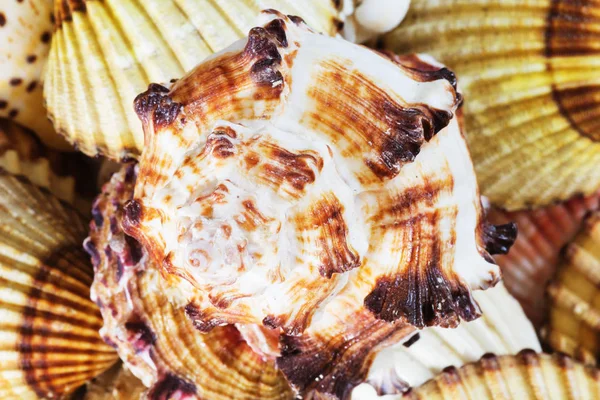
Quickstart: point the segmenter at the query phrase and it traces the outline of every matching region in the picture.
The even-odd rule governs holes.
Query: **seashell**
[[[578,194],[589,195],[600,189],[600,126],[595,122],[600,112],[597,87],[599,56],[594,38],[599,10],[598,3],[565,0],[547,1],[489,0],[441,0],[437,1],[415,0],[402,24],[382,39],[383,47],[399,53],[429,53],[453,69],[460,78],[460,85],[467,100],[464,105],[466,133],[482,193],[495,205],[512,211],[531,206],[545,206],[557,201],[564,201]]]
[[[297,19],[270,10],[263,26],[251,30],[249,37],[197,67],[170,89],[154,84],[136,99],[136,109],[144,125],[145,143],[134,199],[124,207],[124,231],[140,241],[162,271],[162,279],[187,301],[188,315],[202,332],[227,324],[253,324],[283,331],[277,363],[300,396],[314,389],[328,396],[347,397],[351,388],[363,380],[370,355],[418,328],[435,325],[450,327],[479,316],[479,309],[470,292],[494,285],[499,272],[489,253],[508,251],[516,233],[512,225],[497,227],[484,223],[476,179],[454,112],[460,102],[452,73],[432,60],[416,56],[392,57],[331,37],[316,34]]]
[[[110,367],[116,361],[117,355],[111,348],[103,343],[98,333],[102,321],[97,308],[89,299],[89,286],[92,282],[93,272],[81,247],[82,240],[85,236],[85,226],[76,212],[63,204],[55,197],[25,181],[0,171],[0,314],[2,322],[0,326],[0,399],[25,399],[54,398],[70,392]]]
[[[301,16],[317,30],[334,35],[340,28],[340,21],[351,7],[350,0],[305,0],[301,2],[289,0],[174,0],[143,2],[124,0],[117,2],[64,1],[55,0],[56,26],[46,74],[44,93],[50,116],[57,130],[82,151],[91,156],[102,154],[117,161],[138,156],[144,143],[142,128],[134,112],[133,99],[152,82],[166,83],[181,77],[206,57],[244,36],[252,26],[261,9],[276,8],[284,12]]]
[[[529,211],[508,212],[493,208],[489,211],[488,220],[493,224],[503,224],[513,220],[517,225],[519,232],[517,239],[508,254],[494,256],[503,273],[503,279],[509,291],[519,301],[528,317],[539,327],[543,320],[545,304],[544,294],[540,288],[545,288],[550,280],[555,274],[561,249],[571,241],[581,228],[584,217],[588,212],[600,209],[600,191],[588,197],[577,196],[566,202]]]
[[[535,330],[518,303],[507,291],[501,283],[495,287],[485,291],[475,291],[473,294],[482,311],[482,317],[476,320],[463,323],[454,329],[435,327],[427,328],[407,336],[397,343],[379,352],[376,356],[368,372],[366,383],[353,390],[352,400],[366,400],[381,395],[402,394],[412,387],[418,387],[426,381],[433,378],[447,366],[452,365],[458,368],[465,364],[479,360],[485,353],[493,353],[499,355],[512,355],[524,349],[532,349],[537,352],[541,351]]]
[[[106,341],[114,346],[127,367],[150,388],[147,397],[151,399],[181,398],[190,399],[292,399],[293,395],[283,375],[276,368],[273,360],[266,359],[253,352],[234,326],[219,327],[206,334],[197,331],[191,320],[186,317],[185,301],[180,306],[174,289],[166,286],[159,276],[158,267],[137,242],[124,234],[120,228],[123,205],[132,198],[137,166],[128,165],[112,177],[95,203],[92,214],[91,235],[85,245],[95,265],[96,273],[91,295],[100,306],[104,319],[104,325],[101,332]]]
[[[595,212],[586,219],[582,230],[571,244],[566,247],[555,277],[549,285],[546,292],[549,304],[548,316],[546,324],[542,330],[542,338],[552,349],[571,355],[589,364],[596,364],[600,353],[598,291],[600,279],[600,212]]]
[[[72,395],[68,400],[141,400],[147,388],[124,366],[120,363],[118,363],[104,373],[93,380]]]
[[[50,46],[51,33],[53,28],[52,1],[48,0],[30,0],[26,2],[20,1],[4,1],[0,8],[0,42],[2,46],[0,53],[0,118],[9,118],[36,132],[45,144],[51,147],[66,150],[71,148],[66,141],[57,134],[49,120],[45,118],[46,112],[43,102],[42,81],[42,72],[47,59]]]
[[[8,120],[0,119],[0,167],[12,174],[25,176],[36,185],[47,189],[57,197],[72,204],[75,200],[75,179],[70,176],[63,176],[56,172],[64,156],[59,153],[45,148],[30,131]]]
[[[349,16],[344,27],[344,37],[348,40],[355,42],[364,43],[397,27],[406,15],[410,5],[410,0],[361,0],[356,2],[353,14]]]
[[[425,399],[429,400],[444,399],[466,400],[507,399],[531,399],[550,400],[573,399],[596,399],[600,397],[600,374],[597,369],[585,366],[564,355],[558,354],[551,355],[525,350],[514,356],[498,356],[491,354],[483,356],[479,362],[469,364],[459,369],[450,367],[433,379],[403,396],[402,398],[412,400]]]

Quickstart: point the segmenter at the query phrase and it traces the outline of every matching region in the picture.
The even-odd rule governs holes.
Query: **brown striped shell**
[[[545,288],[549,281],[555,274],[561,250],[574,238],[581,228],[585,216],[590,212],[600,209],[600,191],[588,197],[577,196],[565,202],[533,210],[525,210],[514,212],[507,212],[493,207],[488,214],[488,220],[495,224],[504,224],[513,220],[517,225],[519,234],[513,246],[508,254],[494,256],[503,273],[503,279],[508,289],[520,302],[529,318],[539,327],[544,315],[545,305],[544,292],[539,288]]]
[[[276,369],[273,361],[254,353],[234,326],[220,327],[206,334],[197,331],[192,322],[186,316],[185,304],[176,304],[178,297],[173,288],[167,287],[159,277],[158,267],[134,239],[124,235],[120,227],[123,205],[132,197],[137,167],[129,165],[113,176],[94,205],[90,236],[85,245],[86,249],[91,256],[96,269],[92,296],[100,306],[104,319],[104,325],[101,332],[106,341],[114,346],[127,367],[149,387],[147,398],[153,400],[177,398],[194,399],[291,399],[293,395],[282,374]]]
[[[404,395],[402,399],[421,400],[454,399],[452,400],[492,400],[503,399],[522,400],[530,399],[543,400],[591,400],[600,398],[600,373],[596,368],[586,367],[564,355],[552,355],[537,353],[531,350],[525,350],[514,356],[498,356],[490,354],[483,356],[479,362],[469,364],[461,368],[449,367],[432,380]]]
[[[46,110],[43,103],[42,80],[43,71],[48,55],[53,25],[52,0],[42,0],[14,1],[3,1],[0,5],[0,42],[3,46],[0,50],[0,118],[11,119],[32,130],[40,137],[45,144],[51,147],[63,150],[67,150],[71,148],[56,132],[50,122],[46,117]]]
[[[574,241],[565,248],[555,277],[551,282],[546,291],[549,305],[548,315],[546,324],[542,330],[542,338],[552,349],[569,354],[590,364],[597,364],[600,352],[600,277],[600,212],[595,212],[585,220],[582,231],[578,234]]]
[[[508,251],[516,233],[512,225],[497,227],[485,224],[472,165],[454,113],[460,101],[452,72],[428,58],[416,56],[394,57],[312,32],[300,19],[266,12],[264,25],[250,30],[250,36],[200,65],[168,89],[155,83],[136,99],[136,109],[145,127],[145,144],[134,199],[125,206],[124,230],[140,241],[156,261],[167,284],[178,288],[178,294],[188,302],[186,311],[198,329],[206,332],[226,324],[255,324],[282,331],[282,353],[277,363],[300,394],[314,390],[344,398],[363,377],[375,351],[396,342],[415,327],[438,325],[449,327],[479,317],[479,309],[471,294],[471,289],[486,289],[500,277],[489,253]]]
[[[0,167],[12,174],[25,176],[33,183],[40,187],[46,188],[59,198],[72,204],[75,200],[75,179],[71,176],[62,176],[61,168],[65,162],[65,155],[45,148],[33,134],[32,132],[8,120],[0,119]]]
[[[262,9],[274,8],[305,18],[316,30],[334,35],[343,25],[342,21],[352,8],[352,1],[348,0],[220,0],[172,0],[150,1],[125,0],[115,1],[54,0],[57,19],[45,77],[44,95],[54,127],[80,150],[90,156],[101,154],[118,161],[138,157],[144,144],[142,128],[133,109],[134,98],[152,82],[167,83],[181,77],[208,56],[223,49],[231,43],[246,35]]]
[[[101,340],[98,331],[102,325],[102,319],[95,304],[89,298],[89,290],[93,277],[93,271],[81,246],[85,233],[85,226],[78,214],[55,197],[20,178],[15,177],[0,169],[0,355],[0,399],[22,399],[54,398],[70,392],[110,367],[117,360],[117,354]]]
[[[385,47],[400,54],[414,52],[431,54],[456,72],[466,99],[464,108],[466,133],[482,193],[495,205],[511,210],[532,206],[544,206],[556,201],[563,201],[579,194],[588,195],[600,189],[600,125],[597,121],[600,115],[597,28],[600,12],[600,4],[594,0],[573,1],[567,0],[438,0],[412,0],[409,12],[401,25],[382,40]]]

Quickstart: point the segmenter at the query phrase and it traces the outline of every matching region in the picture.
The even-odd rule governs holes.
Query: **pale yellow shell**
[[[556,276],[547,288],[547,294],[549,305],[547,324],[542,328],[542,338],[552,349],[569,354],[590,364],[596,364],[600,353],[600,212],[595,212],[586,219],[583,228],[572,243],[565,248]]]
[[[46,63],[50,46],[51,33],[53,29],[52,0],[40,0],[14,1],[3,1],[0,5],[0,42],[2,46],[0,50],[0,117],[11,119],[34,131],[48,146],[63,150],[72,149],[55,131],[52,125],[46,116],[46,110],[43,103],[42,78],[43,69]]]
[[[409,12],[401,25],[382,40],[386,48],[399,53],[429,53],[454,70],[459,78],[459,87],[463,90],[466,132],[482,192],[496,205],[511,210],[532,206],[542,206],[558,200],[566,200],[577,194],[589,195],[600,188],[600,126],[597,122],[600,111],[600,100],[598,88],[600,59],[596,28],[599,20],[600,6],[597,2],[558,0],[412,0]]]
[[[525,350],[514,356],[504,356],[486,355],[478,362],[467,365],[459,369],[450,367],[435,378],[403,396],[402,399],[413,400],[491,400],[503,399],[510,400],[592,400],[600,398],[600,373],[596,368],[586,367],[564,355],[552,355],[536,353],[530,350]]]
[[[15,175],[23,175],[36,185],[47,189],[59,198],[72,204],[75,200],[75,179],[70,176],[62,176],[53,168],[52,161],[60,161],[62,154],[47,149],[39,143],[30,131],[8,120],[0,119],[0,167]]]
[[[65,400],[141,400],[147,389],[127,368],[120,363],[117,363],[111,368],[81,388],[71,396]]]
[[[133,109],[134,97],[153,82],[167,83],[182,76],[206,57],[224,48],[247,34],[262,9],[273,8],[302,17],[317,30],[333,35],[340,29],[341,5],[331,0],[158,0],[140,2],[132,0],[87,1],[81,0],[55,0],[56,26],[48,63],[44,93],[50,115],[57,130],[82,151],[91,156],[102,154],[116,160],[138,156],[143,146],[143,135],[141,125]]]
[[[116,353],[101,340],[98,331],[103,324],[97,306],[89,299],[89,289],[93,275],[91,266],[80,245],[86,233],[85,226],[77,213],[63,204],[55,197],[25,181],[0,171],[0,321],[0,398],[10,400],[23,399],[53,398],[70,392],[110,367],[117,359]]]

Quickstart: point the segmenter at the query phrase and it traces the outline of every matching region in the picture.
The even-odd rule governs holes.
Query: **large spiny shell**
[[[372,353],[400,338],[415,326],[456,326],[461,318],[472,321],[480,313],[470,291],[494,285],[499,273],[488,252],[506,251],[516,233],[510,225],[498,228],[484,223],[474,174],[465,143],[453,113],[461,100],[453,86],[454,74],[433,61],[416,56],[390,57],[341,40],[316,34],[297,19],[270,12],[263,27],[254,28],[247,38],[197,67],[170,89],[155,84],[136,99],[136,109],[145,126],[145,144],[134,199],[125,207],[124,229],[143,243],[162,270],[166,281],[179,286],[179,291],[189,302],[186,310],[198,329],[205,331],[228,323],[259,324],[284,331],[279,365],[300,393],[314,389],[343,397],[361,381]]]
[[[498,356],[490,354],[482,357],[480,361],[460,368],[450,367],[430,381],[400,398],[408,400],[436,400],[440,399],[465,400],[495,400],[499,399],[516,400],[534,399],[539,400],[562,400],[566,399],[591,400],[600,398],[600,371],[594,368],[586,367],[564,355],[537,354],[531,350],[525,350],[514,356]]]
[[[0,42],[2,46],[0,50],[0,118],[10,118],[36,132],[47,145],[65,150],[71,147],[57,134],[47,118],[43,102],[42,83],[42,73],[48,55],[53,24],[52,7],[52,0],[33,0],[23,1],[11,0],[0,3]]]
[[[89,298],[89,287],[92,282],[92,269],[81,245],[85,232],[85,226],[77,213],[64,205],[55,197],[29,183],[0,170],[0,399],[24,399],[53,398],[69,392],[104,371],[116,361],[117,355],[110,347],[104,344],[97,333],[103,322],[96,306]]]
[[[379,395],[403,393],[411,387],[419,386],[439,373],[450,364],[459,367],[465,364],[476,361],[486,353],[493,353],[497,355],[511,355],[528,348],[537,351],[542,351],[533,327],[516,300],[509,294],[501,283],[492,289],[474,292],[474,296],[481,308],[482,317],[474,321],[462,323],[455,329],[435,327],[426,328],[408,336],[398,343],[378,353],[369,370],[367,382],[353,391],[352,400],[372,398],[376,391]]]
[[[168,288],[158,276],[158,267],[140,246],[131,238],[124,235],[120,228],[123,206],[133,195],[133,188],[136,177],[136,167],[131,165],[125,167],[111,179],[96,202],[93,211],[94,220],[91,224],[91,235],[85,245],[96,266],[96,272],[92,296],[100,305],[105,324],[101,331],[106,341],[115,345],[126,366],[150,388],[148,398],[152,400],[169,398],[228,399],[291,399],[293,395],[282,374],[275,369],[274,361],[263,358],[253,351],[234,326],[219,327],[206,334],[199,332],[185,314],[184,303],[180,305],[171,302],[177,300],[177,294],[172,288]]]
[[[63,157],[60,153],[46,149],[35,137],[31,132],[8,120],[0,119],[0,167],[12,174],[25,176],[35,185],[49,189],[56,196],[72,204],[75,200],[75,179],[70,176],[61,176],[56,170]]]
[[[588,363],[596,364],[600,353],[600,212],[595,212],[586,219],[582,230],[571,244],[566,247],[556,276],[547,288],[547,293],[549,305],[547,325],[542,329],[542,336],[545,342],[556,351],[560,351],[574,356]]]
[[[507,288],[519,301],[528,317],[539,327],[543,318],[545,305],[544,292],[539,288],[545,288],[549,280],[554,276],[559,259],[560,251],[572,240],[582,227],[582,223],[587,213],[600,209],[600,191],[588,197],[577,196],[565,202],[533,210],[525,210],[514,212],[506,212],[493,207],[487,216],[489,221],[496,224],[502,224],[513,221],[517,224],[519,234],[513,246],[508,254],[494,257],[503,272],[503,279]]]
[[[600,59],[597,41],[597,25],[599,21],[600,4],[596,1],[544,0],[437,0],[413,0],[403,24],[383,39],[385,47],[400,53],[421,52],[431,54],[456,72],[466,99],[464,108],[466,132],[482,193],[496,205],[512,210],[532,205],[542,206],[558,200],[566,200],[577,194],[589,195],[600,188],[600,126],[597,122],[600,113],[599,68]]]
[[[55,0],[56,25],[46,76],[44,92],[50,114],[56,128],[83,152],[91,156],[102,154],[117,160],[140,155],[143,144],[142,128],[133,110],[133,99],[152,82],[167,83],[182,76],[205,58],[247,34],[262,8],[275,8],[304,18],[318,30],[334,35],[340,28],[340,21],[349,6],[342,1],[323,0],[155,0],[142,2],[131,0],[90,1],[86,0]]]

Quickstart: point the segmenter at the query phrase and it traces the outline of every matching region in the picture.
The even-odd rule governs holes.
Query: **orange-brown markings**
[[[441,67],[427,63],[422,60],[415,54],[398,55],[392,52],[382,50],[379,53],[393,62],[401,68],[405,74],[410,76],[414,80],[421,82],[429,82],[444,79],[448,81],[456,92],[457,84],[457,79],[454,73],[446,67]]]
[[[260,182],[269,186],[277,191],[281,190],[292,197],[297,199],[304,195],[306,186],[315,182],[316,174],[322,170],[323,166],[323,161],[319,154],[313,151],[308,150],[297,153],[293,153],[270,142],[263,140],[256,142],[256,149],[251,142],[248,147],[244,159],[244,167],[251,173],[255,175]]]
[[[261,226],[274,222],[275,220],[271,218],[264,216],[258,209],[254,201],[249,199],[242,201],[243,210],[241,214],[234,216],[234,219],[239,226],[244,230],[248,232],[252,232]]]
[[[479,315],[478,307],[472,299],[469,289],[451,269],[454,262],[452,250],[456,240],[456,218],[458,210],[455,205],[442,208],[436,207],[439,196],[447,196],[453,190],[453,182],[450,178],[431,182],[426,180],[422,185],[405,191],[398,196],[384,196],[378,202],[384,206],[368,220],[372,223],[372,251],[378,252],[387,250],[377,248],[379,242],[377,238],[392,234],[399,249],[392,253],[395,258],[388,267],[386,274],[378,278],[371,293],[365,298],[365,306],[379,318],[388,321],[402,320],[419,328],[432,325],[455,326],[459,323],[459,317],[470,321]],[[442,221],[452,221],[443,225],[452,227],[450,232],[442,233]]]
[[[54,1],[54,10],[55,26],[55,30],[59,29],[62,25],[62,23],[68,21],[72,21],[72,17],[73,13],[78,12],[86,12],[86,7],[85,0],[62,0],[58,1]]]
[[[394,177],[398,174],[402,165],[413,161],[420,151],[421,145],[446,125],[453,114],[418,104],[405,104],[400,99],[392,97],[362,73],[346,68],[352,61],[329,60],[320,63],[313,85],[307,91],[314,105],[304,113],[301,123],[328,136],[331,143],[341,151],[342,156],[363,161],[367,168],[357,174],[362,183],[367,184]],[[370,170],[370,174],[364,174]]]
[[[306,213],[296,215],[294,221],[299,242],[304,244],[308,248],[315,248],[319,262],[318,268],[320,275],[329,278],[335,273],[343,273],[360,266],[360,257],[347,243],[348,229],[344,217],[344,208],[333,192],[328,192],[317,201],[313,203]],[[311,232],[316,232],[316,239],[311,238]]]
[[[560,57],[567,58],[572,57],[597,56],[600,52],[598,44],[600,37],[596,25],[596,17],[593,13],[596,7],[591,0],[582,0],[572,4],[564,1],[553,0],[547,18],[545,37],[546,57],[548,58],[547,67],[550,72],[554,69],[553,60]],[[580,85],[572,88],[562,88],[554,83],[552,95],[562,115],[568,120],[572,127],[582,135],[596,142],[600,142],[600,125],[597,121],[600,114],[600,85],[592,84],[584,86]]]
[[[301,336],[281,335],[281,355],[277,360],[277,365],[284,373],[294,388],[304,397],[311,392],[316,393],[318,398],[327,398],[344,399],[349,398],[352,390],[356,385],[363,383],[376,353],[385,347],[400,340],[413,332],[414,327],[400,323],[389,323],[376,319],[366,310],[362,309],[351,315],[347,320],[347,325],[338,326],[325,334],[312,336],[307,334]]]

